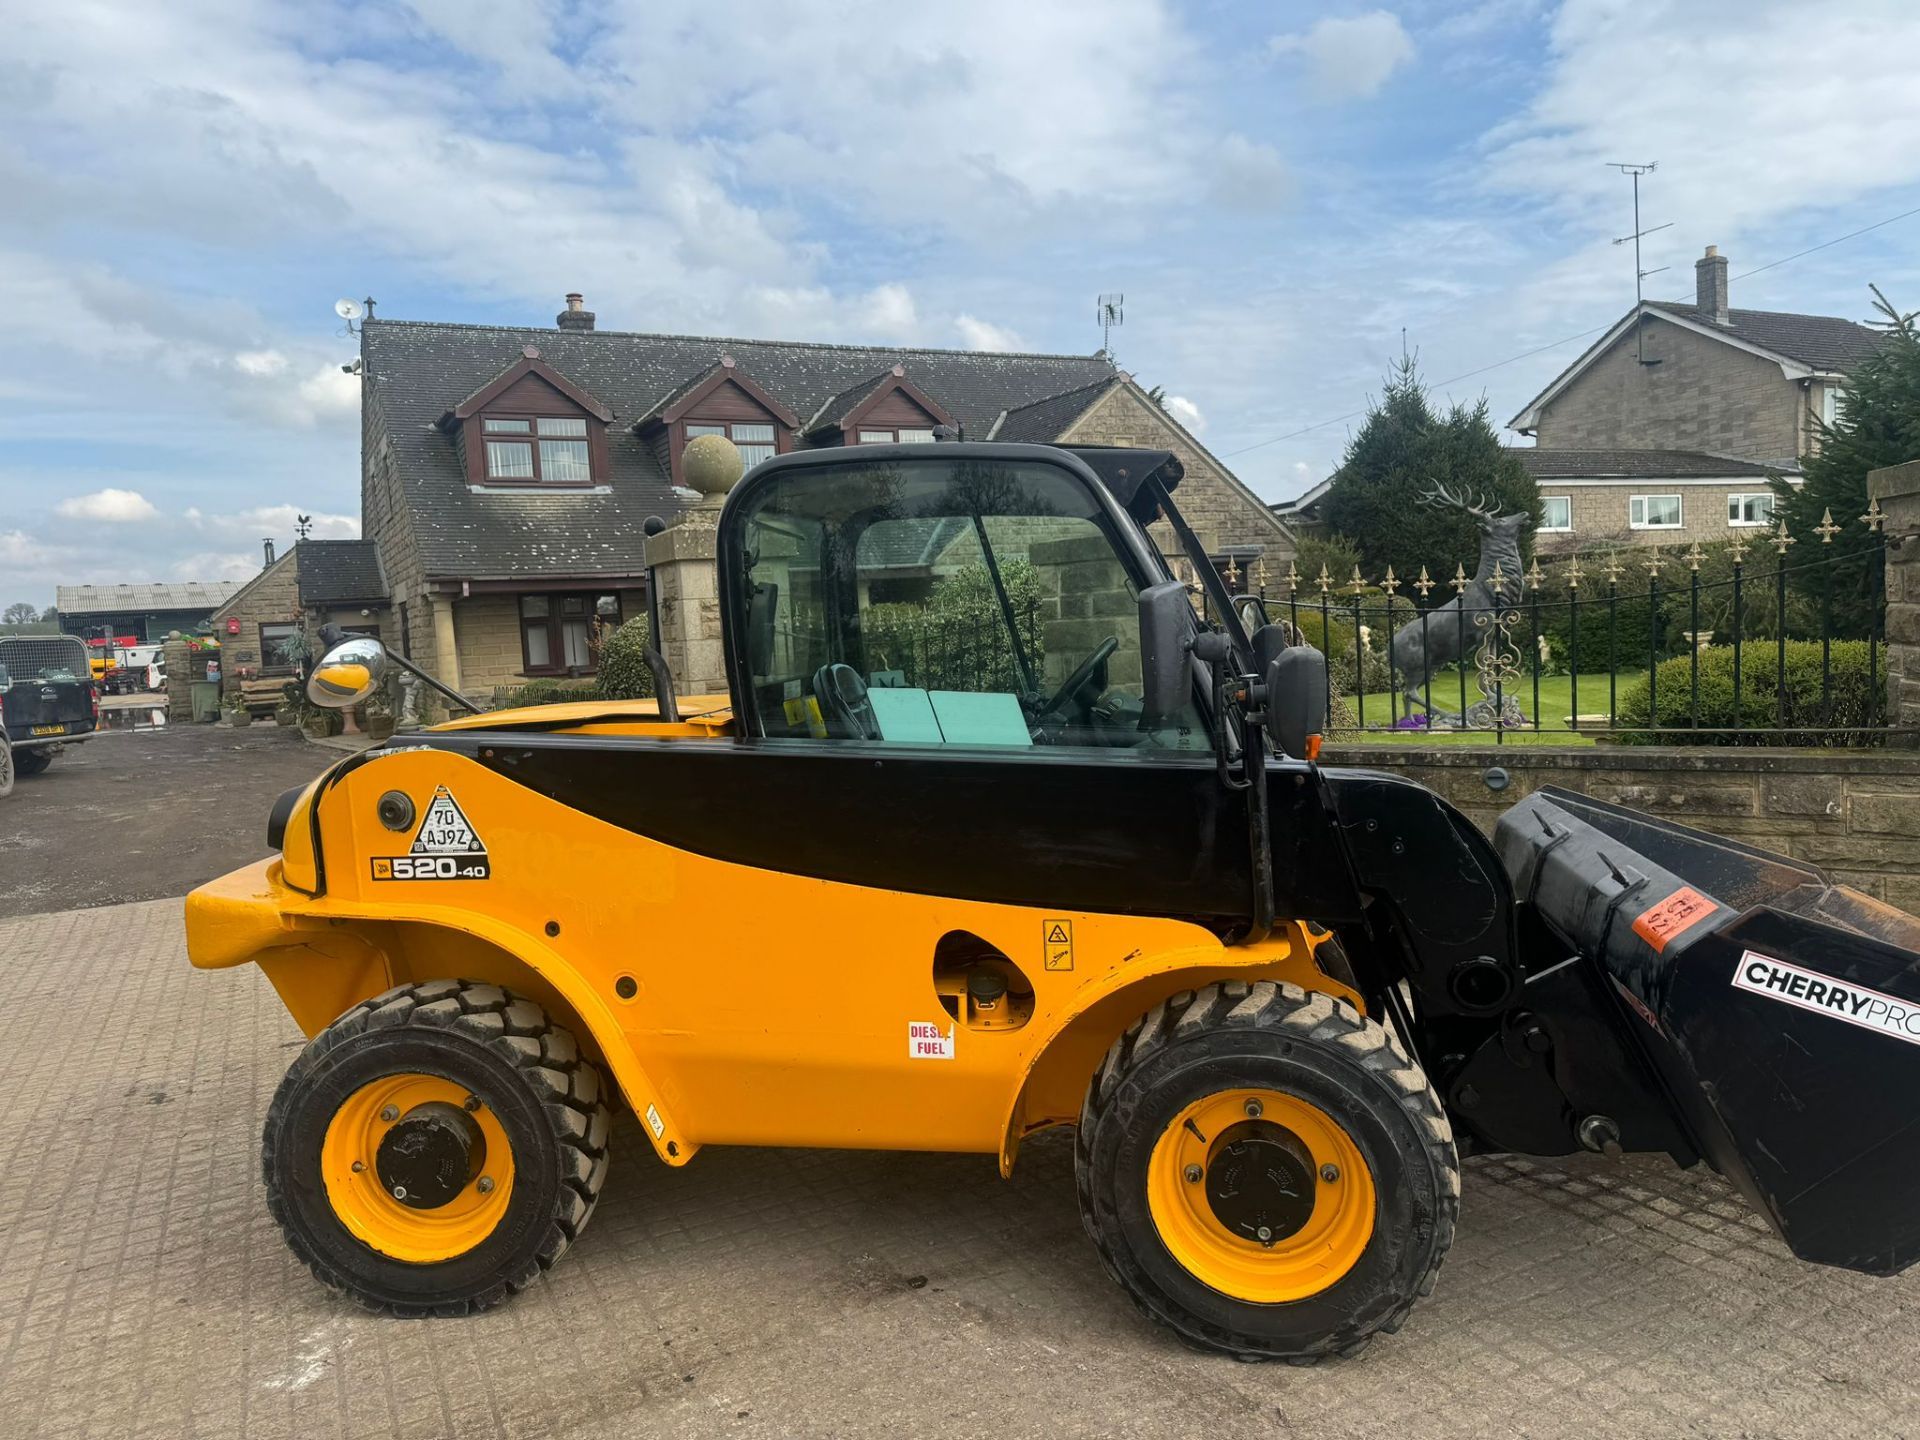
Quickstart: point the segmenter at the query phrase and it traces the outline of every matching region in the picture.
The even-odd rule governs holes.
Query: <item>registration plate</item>
[[[53,725],[44,725],[31,727],[30,736],[60,735],[66,733],[67,726],[63,724],[55,724]]]

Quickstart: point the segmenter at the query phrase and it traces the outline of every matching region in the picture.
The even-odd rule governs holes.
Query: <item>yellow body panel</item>
[[[572,810],[457,754],[423,747],[381,753],[343,772],[318,803],[325,890],[317,899],[306,795],[289,821],[285,855],[203,886],[188,899],[189,957],[205,968],[257,959],[309,1035],[357,1001],[397,984],[454,976],[512,985],[548,1007],[605,1061],[664,1160],[683,1164],[701,1144],[761,1144],[985,1152],[1009,1167],[1020,1135],[1076,1118],[1088,1079],[1117,1034],[1159,1000],[1218,978],[1282,978],[1359,1000],[1316,969],[1313,934],[1294,923],[1256,945],[1226,947],[1207,929],[1187,922],[922,896],[752,868],[686,852]],[[1030,1013],[973,1027],[964,998],[950,1014],[934,981],[935,946],[953,930],[970,931],[1009,957],[1033,990]],[[484,847],[486,878],[400,878],[415,833],[386,830],[375,815],[379,796],[399,789],[423,816],[443,792]]]

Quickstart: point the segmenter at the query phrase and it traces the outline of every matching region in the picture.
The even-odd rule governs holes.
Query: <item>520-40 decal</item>
[[[486,856],[421,855],[374,858],[371,862],[373,880],[483,880],[490,876],[489,862]]]

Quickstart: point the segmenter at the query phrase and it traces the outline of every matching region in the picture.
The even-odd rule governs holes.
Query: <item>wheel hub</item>
[[[1313,1214],[1318,1169],[1306,1145],[1291,1131],[1270,1121],[1255,1119],[1234,1124],[1218,1137],[1205,1172],[1206,1199],[1214,1216],[1230,1233],[1269,1246],[1301,1231]]]
[[[439,1209],[453,1200],[480,1175],[486,1159],[486,1141],[477,1122],[462,1108],[442,1101],[419,1104],[404,1114],[384,1135],[375,1154],[375,1169],[383,1188],[400,1203],[419,1210]]]

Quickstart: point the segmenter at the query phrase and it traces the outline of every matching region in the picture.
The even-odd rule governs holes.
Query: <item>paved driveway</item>
[[[1717,1180],[1655,1161],[1471,1162],[1459,1238],[1434,1297],[1360,1359],[1307,1370],[1239,1364],[1188,1352],[1143,1323],[1102,1273],[1076,1219],[1064,1136],[1030,1142],[1010,1184],[982,1157],[710,1150],[680,1173],[655,1164],[629,1119],[617,1132],[614,1167],[594,1223],[557,1270],[506,1308],[470,1320],[401,1322],[368,1316],[324,1291],[293,1262],[265,1212],[255,1147],[268,1096],[301,1040],[255,970],[199,975],[185,963],[175,900],[0,921],[0,1415],[10,1437],[207,1437],[1020,1436],[1582,1436],[1884,1436],[1920,1432],[1920,1276],[1888,1282],[1800,1266]]]

